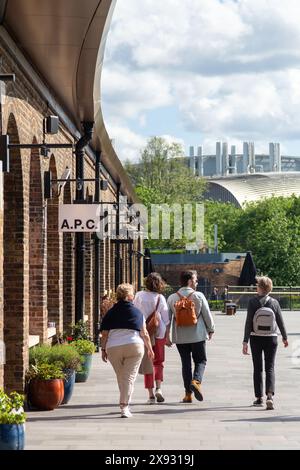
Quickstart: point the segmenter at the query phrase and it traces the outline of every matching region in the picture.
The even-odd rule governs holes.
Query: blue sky
[[[110,136],[113,140],[120,159],[137,160],[149,137],[155,135],[163,136],[169,140],[181,142],[187,152],[190,145],[203,145],[204,153],[214,152],[216,140],[227,141],[242,152],[242,141],[255,141],[257,152],[268,152],[268,142],[281,142],[283,154],[300,155],[300,0],[183,0],[166,0],[159,2],[152,0],[118,0],[108,38],[102,77],[102,95],[104,119]]]

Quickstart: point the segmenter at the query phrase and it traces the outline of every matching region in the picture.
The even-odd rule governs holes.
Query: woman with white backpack
[[[275,391],[275,360],[278,343],[278,327],[282,336],[284,347],[288,346],[287,334],[280,307],[278,301],[270,296],[273,287],[272,280],[268,277],[264,276],[257,278],[257,295],[249,301],[244,333],[243,350],[244,355],[248,355],[248,342],[250,338],[250,344],[254,369],[253,378],[254,383],[255,399],[252,406],[263,406],[263,353],[265,362],[265,376],[266,408],[268,410],[274,410],[273,398]]]

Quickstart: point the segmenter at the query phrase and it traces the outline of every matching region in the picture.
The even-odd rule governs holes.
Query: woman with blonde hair
[[[132,416],[129,407],[139,367],[144,355],[144,345],[146,346],[149,359],[153,361],[154,355],[149,335],[146,329],[145,321],[143,315],[140,310],[134,306],[132,302],[134,298],[134,289],[132,285],[128,284],[120,284],[116,290],[117,303],[107,312],[102,321],[101,328],[102,335],[101,344],[102,358],[104,362],[110,361],[116,374],[120,393],[120,406],[122,418],[128,418]]]
[[[161,389],[161,384],[163,380],[163,372],[165,356],[166,333],[167,327],[170,323],[167,303],[165,298],[162,294],[165,287],[165,283],[159,273],[152,272],[145,278],[145,284],[146,290],[137,292],[134,301],[134,305],[141,310],[146,320],[156,311],[158,319],[158,325],[155,333],[151,338],[153,346],[154,355],[154,359],[153,363],[148,361],[143,361],[143,370],[140,372],[144,374],[144,384],[149,393],[148,404],[155,404],[155,401],[163,403],[165,399]],[[154,381],[156,386],[155,395],[154,392]]]
[[[287,335],[280,307],[278,301],[270,296],[273,286],[272,281],[269,277],[263,276],[257,278],[257,296],[251,298],[249,302],[244,334],[243,349],[243,354],[248,355],[248,342],[250,337],[250,342],[254,371],[253,376],[255,396],[256,398],[252,406],[263,406],[263,353],[264,355],[266,383],[265,385],[266,399],[266,410],[274,410],[273,398],[275,391],[275,360],[278,342],[277,339],[278,335],[277,326],[281,333],[284,347],[288,346]]]

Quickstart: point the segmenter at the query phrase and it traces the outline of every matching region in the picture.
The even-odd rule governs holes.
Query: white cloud
[[[284,141],[288,151],[288,142],[298,139],[300,127],[300,28],[299,24],[300,10],[299,0],[202,0],[165,0],[161,3],[150,0],[118,0],[112,27],[108,40],[102,87],[106,122],[118,129],[128,129],[116,140],[123,140],[127,152],[130,138],[129,128],[134,129],[132,140],[134,149],[143,138],[138,134],[147,124],[147,113],[161,107],[172,106],[177,107],[184,131],[197,133],[210,148],[216,140],[228,137],[233,141],[256,140],[261,147],[270,140]],[[170,128],[170,133],[174,135],[174,129]]]

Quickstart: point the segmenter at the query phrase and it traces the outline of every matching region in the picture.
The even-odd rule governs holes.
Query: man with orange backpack
[[[178,292],[170,295],[167,302],[169,309],[169,314],[172,327],[172,342],[170,338],[170,326],[168,326],[166,337],[166,345],[171,346],[175,343],[181,358],[182,366],[182,373],[185,390],[185,395],[182,401],[184,403],[191,403],[193,392],[196,400],[203,401],[203,396],[201,386],[207,360],[206,355],[206,340],[211,338],[214,332],[214,322],[205,296],[197,290],[197,271],[183,271],[180,276],[181,287]],[[192,373],[192,358],[194,362],[194,373]]]

